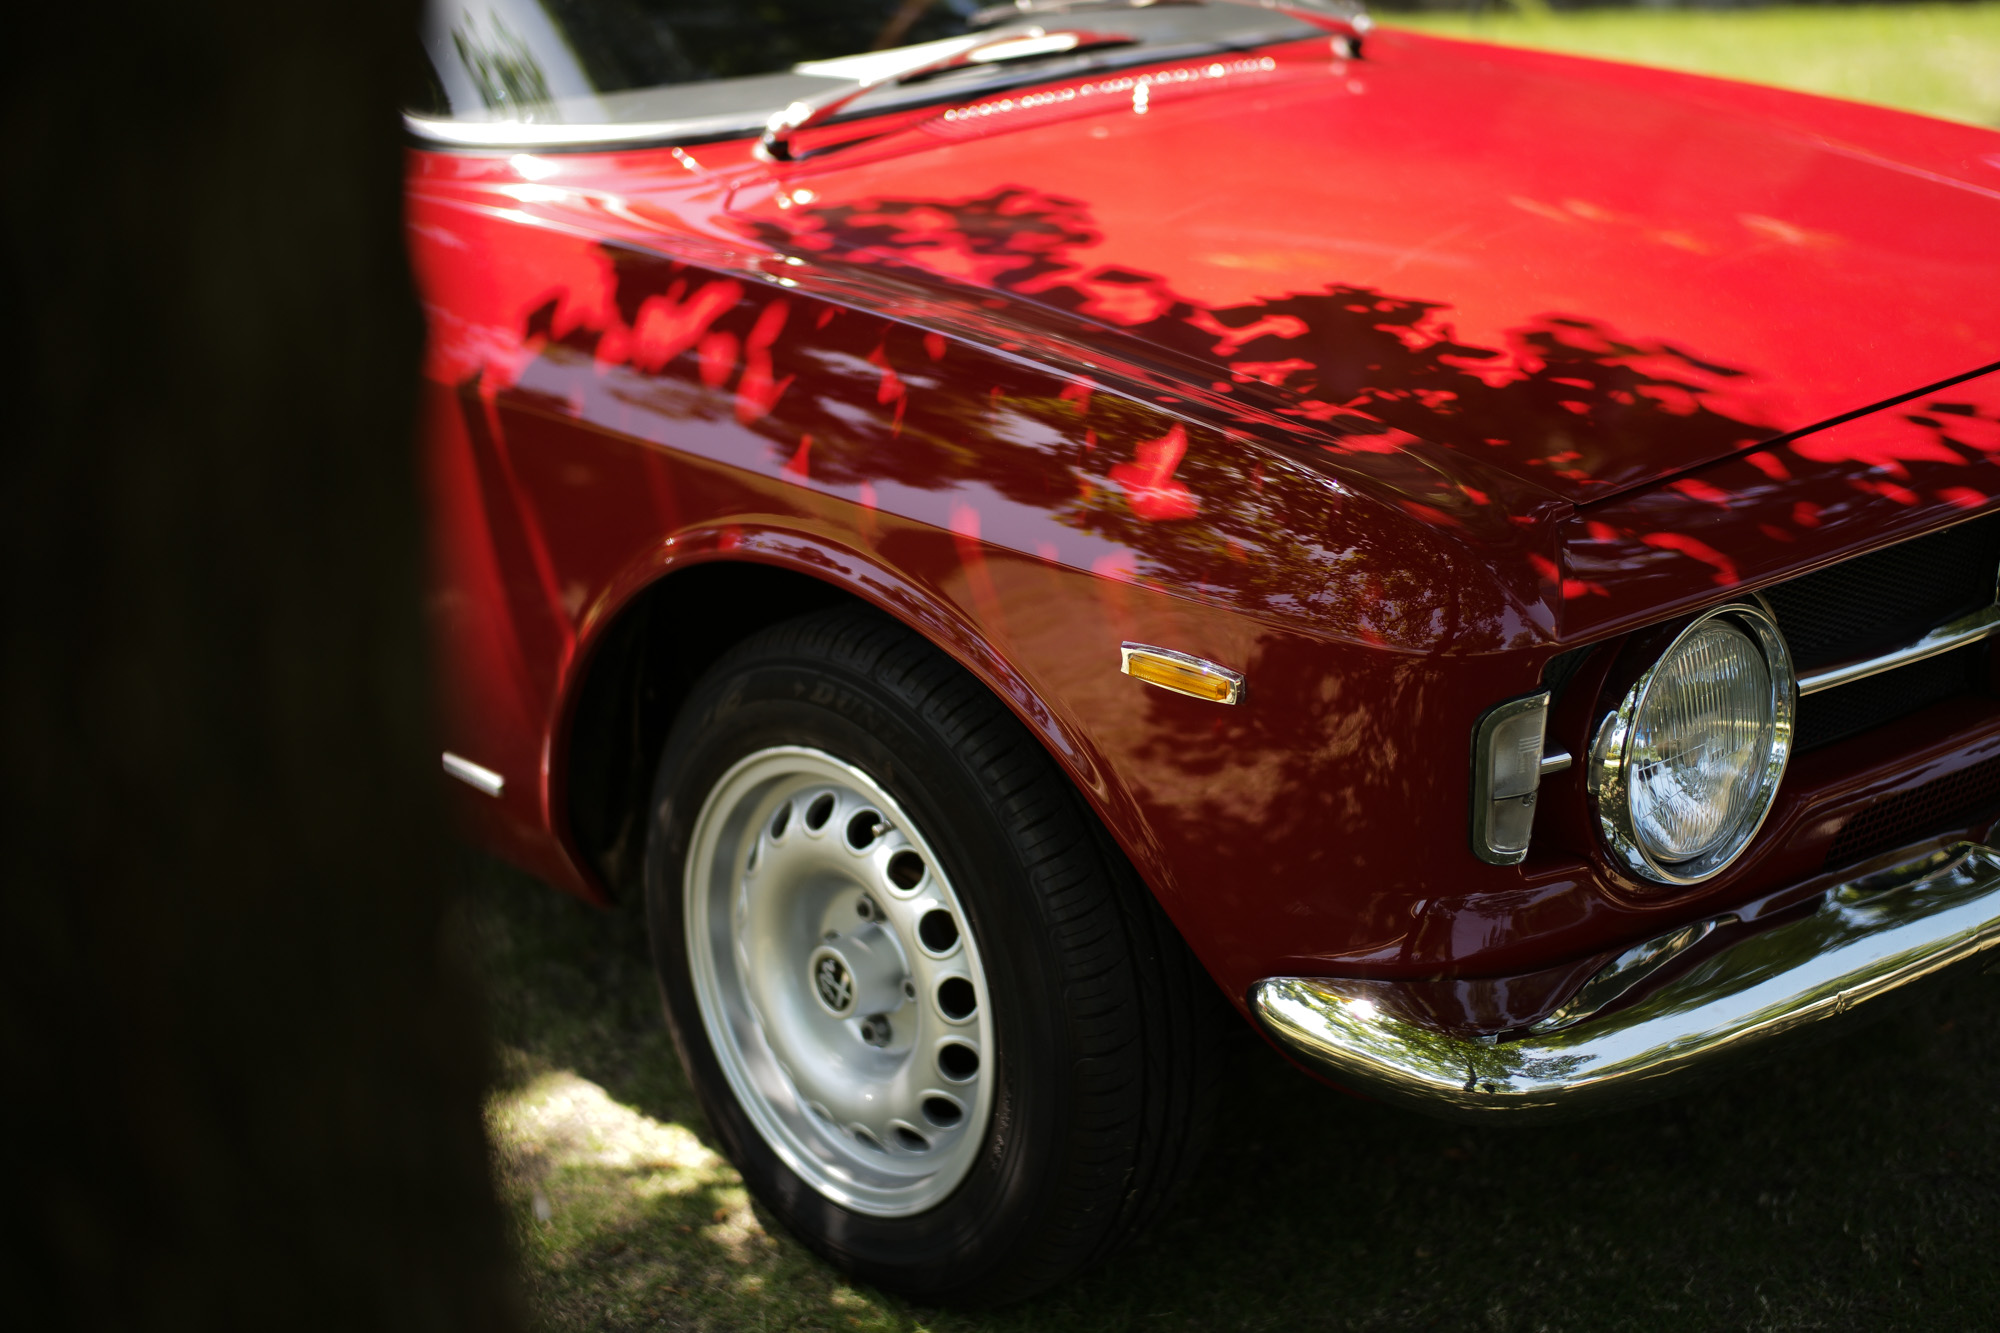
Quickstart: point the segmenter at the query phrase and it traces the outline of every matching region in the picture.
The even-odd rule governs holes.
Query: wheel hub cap
[[[984,975],[964,911],[929,843],[901,807],[861,771],[821,751],[783,746],[739,761],[712,789],[696,822],[686,873],[685,900],[690,961],[705,1028],[738,1100],[765,1140],[810,1185],[837,1203],[871,1215],[899,1217],[936,1205],[956,1186],[976,1159],[990,1109],[991,1028]]]
[[[854,1010],[854,986],[851,971],[838,952],[830,948],[823,948],[814,954],[812,964],[815,990],[822,1004],[832,1016],[842,1018],[849,1016]]]

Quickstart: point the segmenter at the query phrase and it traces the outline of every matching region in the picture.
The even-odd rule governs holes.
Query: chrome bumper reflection
[[[1385,1100],[1456,1118],[1538,1120],[1589,1112],[1664,1095],[1729,1058],[1975,960],[2000,957],[2000,850],[1964,842],[1904,866],[1855,880],[1830,891],[1811,914],[1752,935],[1701,960],[1624,1008],[1597,1015],[1577,1013],[1574,1001],[1556,1016],[1566,1025],[1505,1040],[1480,1040],[1450,1035],[1398,1016],[1397,983],[1348,979],[1280,978],[1261,981],[1251,990],[1252,1011],[1276,1041],[1336,1082]],[[1616,975],[1636,956],[1657,959],[1654,944],[1707,933],[1683,929],[1631,951],[1578,993],[1605,995],[1608,1004],[1627,988]]]

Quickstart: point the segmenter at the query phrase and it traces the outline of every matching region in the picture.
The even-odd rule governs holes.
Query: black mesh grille
[[[1912,642],[1933,628],[1995,604],[1996,574],[2000,574],[2000,515],[1992,515],[1905,542],[1769,588],[1765,592],[1801,673],[1878,654]],[[1795,748],[1806,752],[1882,725],[1953,696],[1983,688],[1988,673],[1985,647],[1975,646],[1800,699]]]
[[[1837,836],[1826,858],[1827,868],[1849,864],[1908,843],[1928,834],[1974,825],[1989,813],[2000,812],[2000,758],[1990,759],[1901,794],[1875,802],[1850,819]]]
[[[2000,515],[1993,515],[1871,553],[1765,590],[1798,667],[1803,671],[1880,653],[1918,638],[1929,629],[1994,603],[1996,570],[2000,570]]]
[[[1796,751],[1804,752],[1838,741],[1979,687],[1985,662],[1985,646],[1977,644],[1931,659],[1799,699],[1794,742]]]

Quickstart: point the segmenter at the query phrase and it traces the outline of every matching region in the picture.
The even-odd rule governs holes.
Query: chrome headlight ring
[[[1732,864],[1757,834],[1772,806],[1792,749],[1797,686],[1788,646],[1770,611],[1760,601],[1727,603],[1694,618],[1665,648],[1599,727],[1587,768],[1586,787],[1605,843],[1615,863],[1637,877],[1665,885],[1688,886],[1710,879]],[[1696,855],[1677,861],[1663,859],[1649,850],[1633,821],[1631,768],[1638,724],[1661,673],[1690,639],[1719,619],[1748,637],[1761,654],[1768,679],[1770,734],[1763,753],[1746,771],[1752,786],[1743,812],[1719,839]]]

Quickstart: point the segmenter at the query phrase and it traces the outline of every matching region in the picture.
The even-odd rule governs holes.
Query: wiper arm
[[[1175,4],[1184,5],[1205,3],[1205,0],[1013,0],[1009,3],[988,6],[974,12],[967,21],[973,27],[986,27],[1031,15],[1065,13],[1078,11],[1152,8]]]
[[[915,54],[908,64],[878,69],[846,86],[818,97],[796,101],[772,117],[752,153],[762,161],[791,162],[805,157],[792,149],[792,140],[799,131],[828,119],[856,99],[884,84],[899,84],[955,69],[1131,44],[1136,39],[1124,34],[1079,29],[1035,27],[1002,35],[968,36],[941,52],[935,43]]]
[[[794,151],[791,142],[799,131],[824,121],[865,94],[887,83],[899,84],[958,68],[1131,44],[1137,39],[1125,34],[1070,28],[1035,27],[999,35],[963,37],[948,46],[936,42],[913,49],[909,63],[874,69],[848,86],[818,97],[796,101],[770,118],[752,154],[766,162],[794,162],[805,156]],[[1144,8],[1162,4],[1228,3],[1270,10],[1332,32],[1343,56],[1359,58],[1362,36],[1373,27],[1372,20],[1357,0],[1016,0],[1015,5],[980,11],[973,20],[1012,20],[1028,14],[1061,12],[1073,8]]]

